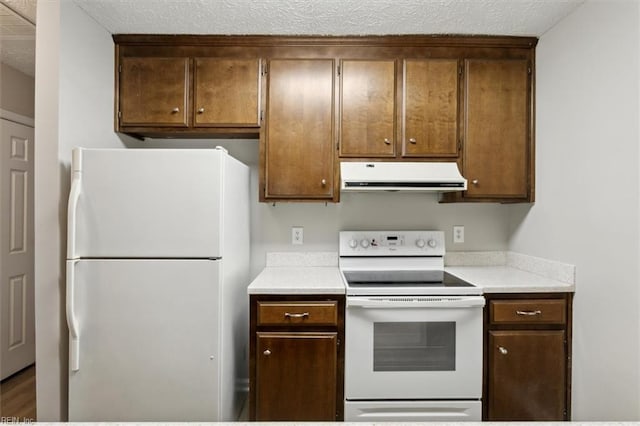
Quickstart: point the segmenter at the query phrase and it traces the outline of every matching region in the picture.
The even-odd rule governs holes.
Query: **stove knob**
[[[369,247],[369,243],[370,244],[368,240],[366,239],[364,239],[360,241],[360,245],[364,248],[365,248]]]
[[[437,244],[436,240],[432,239],[431,238],[428,242],[429,247],[434,248],[438,245]]]
[[[358,245],[358,241],[355,239],[351,239],[348,244],[350,248],[355,249]]]
[[[417,239],[415,243],[418,248],[424,248],[425,246],[425,241],[422,239]]]

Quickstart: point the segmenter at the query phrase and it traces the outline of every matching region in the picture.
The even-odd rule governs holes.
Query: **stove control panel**
[[[444,232],[439,231],[340,231],[339,252],[340,256],[444,256],[445,250]]]

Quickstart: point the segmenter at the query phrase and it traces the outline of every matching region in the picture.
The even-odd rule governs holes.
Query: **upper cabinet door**
[[[126,57],[120,59],[121,73],[119,80],[120,90],[120,122],[121,126],[187,127],[188,123],[189,63],[189,58]]]
[[[194,126],[201,127],[259,127],[260,63],[260,59],[232,59],[210,58],[196,58],[194,72],[195,76],[194,99]]]
[[[404,60],[402,131],[402,156],[407,157],[458,157],[458,104],[459,94],[458,61],[454,59],[429,59],[425,60]]]
[[[264,137],[264,170],[261,169],[261,199],[309,199],[332,200],[335,194],[334,179],[335,134],[334,129],[334,59],[276,59],[269,62],[267,88],[266,127]]]
[[[492,59],[474,59],[465,61],[465,101],[464,175],[469,181],[466,197],[513,199],[525,199],[529,196],[530,156],[531,110],[529,61],[525,59],[502,60]]]
[[[396,62],[392,60],[342,60],[341,65],[341,82],[340,86],[341,108],[340,131],[340,157],[395,157],[396,115]]]

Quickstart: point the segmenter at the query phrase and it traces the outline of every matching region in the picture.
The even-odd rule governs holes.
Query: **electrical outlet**
[[[303,243],[303,227],[292,227],[291,242],[294,245],[302,245]]]
[[[453,229],[453,242],[456,243],[464,243],[464,226],[454,226]]]

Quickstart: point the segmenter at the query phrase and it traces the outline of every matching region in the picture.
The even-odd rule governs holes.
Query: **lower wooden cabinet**
[[[571,323],[571,310],[572,294],[568,293],[520,295],[487,295],[487,308],[485,312],[484,401],[483,419],[491,421],[561,421],[570,419]]]
[[[250,354],[250,395],[249,418],[253,421],[334,421],[343,419],[344,335],[344,296],[292,296],[255,295],[250,298],[250,321],[251,331]]]

